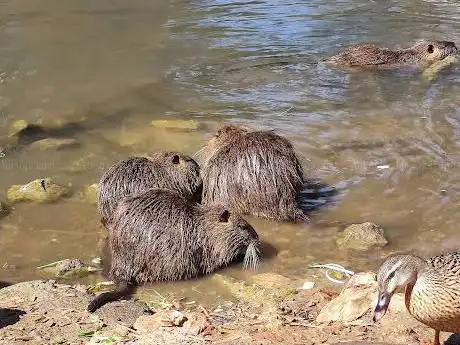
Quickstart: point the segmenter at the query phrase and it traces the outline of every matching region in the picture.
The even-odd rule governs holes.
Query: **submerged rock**
[[[152,126],[168,129],[193,130],[199,129],[199,125],[198,121],[194,120],[179,120],[175,119],[177,120],[153,120],[151,123]]]
[[[37,268],[40,269],[48,275],[50,275],[56,278],[73,278],[82,277],[92,272],[99,271],[99,269],[86,265],[82,261],[78,259],[67,259],[55,262],[54,262]]]
[[[378,288],[375,274],[372,272],[365,272],[361,273],[357,273],[349,279],[341,293],[334,299],[327,304],[321,311],[316,319],[317,322],[324,323],[333,321],[350,322],[359,318],[375,307],[378,294]]]
[[[388,244],[388,242],[384,236],[384,230],[377,225],[370,222],[359,224],[353,224],[347,227],[344,231],[341,237],[337,240],[337,244],[348,249],[360,250],[364,251],[369,249],[373,247],[382,247]]]
[[[83,199],[89,203],[93,204],[97,204],[98,198],[98,189],[99,185],[96,183],[84,187],[86,188],[81,193],[82,200]]]
[[[47,150],[58,150],[68,148],[78,147],[80,145],[79,144],[76,139],[72,138],[46,138],[34,142],[30,144],[29,149],[36,150],[44,151]]]
[[[57,184],[50,178],[43,179],[39,179],[32,181],[27,184],[23,185],[14,185],[9,188],[7,192],[7,197],[10,202],[15,202],[30,201],[34,202],[43,203],[53,202],[65,196],[69,193],[69,188]]]

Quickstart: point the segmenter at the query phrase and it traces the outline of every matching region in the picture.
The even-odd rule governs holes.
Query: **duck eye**
[[[388,279],[390,279],[394,278],[395,274],[395,271],[393,271],[388,275]]]
[[[431,43],[429,46],[428,44],[428,49],[427,50],[429,54],[430,52],[430,54],[434,52],[434,47]]]

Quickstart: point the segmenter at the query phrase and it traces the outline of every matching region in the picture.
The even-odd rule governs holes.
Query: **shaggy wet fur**
[[[191,158],[176,152],[161,152],[143,156],[135,156],[119,161],[107,170],[100,179],[99,188],[98,206],[102,223],[105,224],[111,217],[119,200],[124,197],[132,195],[150,188],[165,188],[174,190],[190,200],[199,201],[201,194],[202,183],[198,164]]]
[[[120,298],[123,294],[129,292],[129,285],[134,286],[147,282],[180,280],[193,278],[209,274],[229,264],[244,254],[244,266],[256,268],[259,258],[259,236],[249,223],[239,216],[231,213],[223,207],[207,207],[190,201],[173,191],[164,189],[150,189],[135,196],[126,198],[119,202],[112,219],[107,225],[109,229],[109,244],[111,259],[110,277],[119,284],[114,291],[102,294],[95,298],[87,309],[93,311],[108,301]]]
[[[412,65],[424,68],[428,67],[435,62],[443,60],[447,56],[458,53],[455,43],[448,41],[420,40],[410,48],[393,50],[386,48],[378,47],[372,44],[368,44],[358,45],[351,47],[342,53],[332,57],[327,60],[330,65],[334,67],[350,68],[357,67],[392,68],[408,65]]]
[[[203,182],[202,203],[209,205],[217,204],[225,205],[235,212],[278,220],[293,221],[308,221],[309,219],[299,207],[298,202],[299,193],[303,185],[304,179],[303,170],[292,145],[288,140],[270,131],[251,131],[243,126],[227,125],[220,129],[217,133],[197,154],[197,160],[200,164]]]

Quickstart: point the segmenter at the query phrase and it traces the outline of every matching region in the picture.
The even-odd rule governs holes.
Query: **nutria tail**
[[[112,302],[132,294],[135,292],[136,286],[125,282],[117,284],[117,286],[114,290],[107,292],[102,293],[95,297],[88,305],[87,310],[92,313],[102,306],[109,302]]]

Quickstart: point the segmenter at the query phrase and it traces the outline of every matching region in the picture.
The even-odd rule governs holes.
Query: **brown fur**
[[[209,274],[235,261],[240,255],[245,254],[244,265],[256,267],[258,262],[259,244],[258,235],[251,225],[238,215],[231,213],[223,207],[207,207],[190,201],[173,191],[165,189],[151,189],[134,196],[126,198],[119,202],[112,219],[107,225],[109,229],[109,245],[111,260],[110,276],[117,284],[116,290],[98,295],[87,308],[92,312],[106,302],[117,299],[131,291],[130,287],[147,282],[180,280],[193,278]]]
[[[337,55],[330,57],[327,61],[332,67],[347,68],[363,67],[382,68],[394,68],[403,66],[412,65],[425,68],[438,61],[442,60],[449,55],[456,54],[457,50],[455,43],[450,41],[420,40],[410,48],[391,50],[387,48],[378,47],[372,44],[365,44],[353,46],[349,48],[345,51]]]
[[[201,192],[202,183],[198,164],[191,158],[176,152],[160,152],[144,156],[135,156],[129,157],[116,163],[106,171],[105,171],[100,180],[99,187],[98,206],[101,217],[101,222],[105,225],[112,215],[116,207],[117,203],[121,198],[132,195],[150,188],[165,188],[174,190],[189,199],[199,201]]]
[[[209,205],[218,204],[225,205],[234,211],[243,214],[250,214],[271,219],[291,221],[305,221],[309,219],[298,206],[298,197],[304,181],[303,170],[292,145],[288,140],[270,131],[251,131],[243,126],[227,125],[220,129],[214,137],[197,154],[199,164],[200,162],[203,182],[203,189],[202,202]]]

